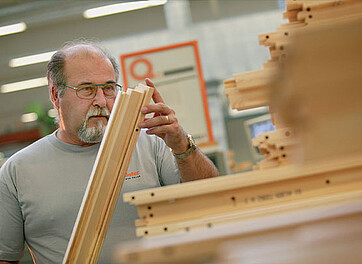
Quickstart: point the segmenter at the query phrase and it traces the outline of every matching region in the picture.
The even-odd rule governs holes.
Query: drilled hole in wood
[[[137,128],[136,131],[137,132],[140,130]]]
[[[283,154],[282,157],[285,158],[286,156],[286,154]]]
[[[265,136],[265,139],[268,139],[269,137],[270,136]]]
[[[188,228],[187,226],[185,229],[186,232],[189,232],[190,230],[189,226]]]
[[[311,12],[311,8],[309,6],[306,10],[309,12],[310,10]]]
[[[135,198],[136,197],[132,196],[131,199],[134,200]]]
[[[326,184],[330,184],[330,180],[326,180]]]
[[[152,218],[153,216],[153,214],[148,215]]]
[[[211,222],[210,224],[209,222],[207,225],[208,228],[211,228],[212,226]]]
[[[149,211],[150,210],[153,208],[150,206],[147,207]]]
[[[285,134],[286,136],[290,136],[290,132],[288,131],[286,131]]]
[[[152,193],[149,195],[153,196],[156,194]]]
[[[288,32],[285,32],[284,35],[287,36],[288,36]]]
[[[284,150],[284,146],[282,146],[281,145],[280,150]]]
[[[312,15],[309,15],[310,20],[312,17]]]
[[[282,46],[280,46],[280,50],[284,50],[284,47]]]
[[[232,195],[231,199],[234,203],[236,200],[237,199],[233,196]]]
[[[164,231],[168,231],[168,228],[166,227],[165,226]]]
[[[147,235],[148,233],[148,231],[145,231],[144,234]]]
[[[267,35],[266,38],[267,39],[270,37]]]

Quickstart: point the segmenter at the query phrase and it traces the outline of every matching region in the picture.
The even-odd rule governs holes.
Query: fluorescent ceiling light
[[[32,122],[37,120],[38,119],[38,115],[34,112],[30,112],[32,113],[27,113],[22,115],[21,117],[21,121],[24,123]]]
[[[9,66],[12,67],[18,67],[33,64],[49,61],[51,57],[56,51],[52,51],[50,52],[42,53],[38,54],[21,57],[12,59],[9,62]]]
[[[24,31],[25,31],[26,27],[26,24],[23,22],[15,24],[0,27],[0,36],[12,34],[17,33]]]
[[[13,92],[26,89],[34,88],[38,87],[45,86],[48,84],[47,79],[46,77],[40,77],[42,78],[38,78],[22,81],[13,83],[5,84],[1,86],[1,93],[6,93]]]
[[[140,9],[146,8],[154,6],[163,5],[168,1],[166,0],[150,0],[146,1],[143,1],[127,2],[116,4],[109,5],[96,8],[89,9],[84,12],[83,15],[86,18],[92,18],[110,15],[113,14],[125,12]]]

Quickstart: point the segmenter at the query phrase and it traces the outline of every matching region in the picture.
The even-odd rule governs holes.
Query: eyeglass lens
[[[103,88],[102,89],[105,97],[109,98],[113,98],[116,97],[118,89],[117,85],[114,83],[109,83],[111,84],[99,85],[93,85],[89,84],[85,85],[82,85],[78,87],[77,92],[78,96],[82,98],[94,98],[97,92],[98,87],[99,88]]]

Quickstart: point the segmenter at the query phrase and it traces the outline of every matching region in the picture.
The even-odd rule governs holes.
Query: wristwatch
[[[172,154],[178,159],[184,159],[190,155],[193,152],[197,149],[197,146],[193,137],[189,134],[187,134],[186,137],[188,141],[189,145],[189,148],[183,153],[179,154],[175,154],[171,148],[171,150]]]

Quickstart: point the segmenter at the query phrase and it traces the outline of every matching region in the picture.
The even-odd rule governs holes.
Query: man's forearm
[[[178,164],[179,169],[181,174],[182,182],[184,182],[208,178],[215,177],[219,175],[218,171],[214,165],[211,160],[210,160],[198,149],[190,155],[184,159],[176,159]]]

